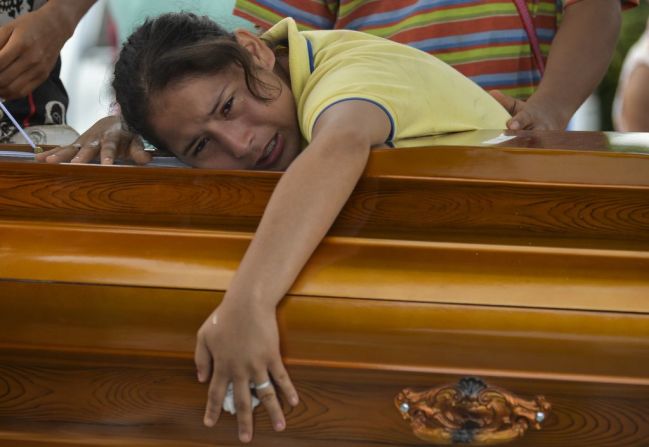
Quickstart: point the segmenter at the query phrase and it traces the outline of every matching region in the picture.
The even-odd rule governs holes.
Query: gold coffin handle
[[[489,386],[479,378],[469,377],[461,379],[457,384],[446,385],[419,392],[406,388],[395,397],[395,403],[402,417],[409,422],[414,433],[417,437],[434,445],[466,444],[471,445],[492,445],[506,443],[522,437],[530,426],[540,430],[542,421],[547,419],[551,406],[543,396],[537,396],[532,400],[523,399],[512,394],[501,388]]]

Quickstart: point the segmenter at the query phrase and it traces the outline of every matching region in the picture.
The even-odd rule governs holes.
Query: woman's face
[[[235,65],[219,73],[184,78],[169,85],[151,99],[151,111],[150,122],[157,137],[182,161],[192,166],[202,168],[284,171],[297,156],[300,150],[301,138],[294,99],[289,85],[273,72],[274,56],[271,64],[261,64],[257,76],[270,85],[281,85],[281,91],[274,90],[267,92],[262,89],[262,94],[273,98],[267,102],[253,96],[246,84],[243,69]]]

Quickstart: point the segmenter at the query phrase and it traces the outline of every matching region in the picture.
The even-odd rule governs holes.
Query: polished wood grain
[[[6,432],[25,433],[23,440],[36,440],[49,437],[71,444],[77,440],[110,438],[113,445],[237,445],[234,417],[226,414],[213,430],[200,425],[205,388],[195,381],[190,361],[179,359],[148,359],[140,357],[115,357],[63,354],[53,356],[51,352],[19,352],[3,351],[0,369],[0,433],[5,433],[6,443],[0,435],[0,445],[11,445]],[[427,445],[415,437],[392,404],[391,399],[403,386],[426,387],[452,380],[452,376],[433,376],[414,373],[321,368],[317,370],[292,365],[290,370],[301,391],[301,404],[293,409],[286,408],[288,428],[281,436],[272,432],[265,412],[256,411],[256,436],[252,445],[329,446]],[[642,445],[649,435],[649,425],[645,409],[649,403],[649,395],[645,388],[549,381],[500,379],[498,385],[519,393],[542,392],[552,400],[554,410],[540,432],[531,432],[513,446],[613,445],[627,447]],[[20,363],[19,368],[5,366]]]
[[[490,306],[435,304],[363,298],[337,298],[291,295],[279,307],[279,321],[282,334],[282,352],[286,361],[298,365],[356,367],[370,370],[383,368],[440,374],[471,370],[482,376],[544,378],[559,380],[599,382],[649,386],[647,363],[649,356],[649,313],[577,311]],[[145,357],[192,357],[195,331],[222,297],[222,292],[82,284],[6,281],[0,284],[4,296],[12,296],[12,301],[4,304],[5,312],[0,315],[0,347],[31,349],[35,347],[49,347],[54,350],[112,354],[137,353]]]
[[[649,199],[649,156],[639,150],[615,147],[608,135],[520,132],[510,143],[488,148],[439,140],[437,147],[375,151],[358,186],[334,226],[278,308],[283,355],[303,400],[288,416],[289,430],[283,434],[272,433],[264,411],[257,411],[257,446],[386,446],[427,445],[415,437],[394,406],[393,399],[402,388],[427,389],[473,375],[520,396],[546,395],[554,410],[541,431],[529,433],[511,446],[604,446],[645,447],[649,434]],[[237,445],[234,417],[226,416],[212,431],[200,426],[205,389],[195,381],[192,354],[196,329],[221,299],[254,232],[279,173],[158,168],[49,165],[0,157],[0,446],[99,445],[148,446]],[[448,138],[487,138],[479,133]]]
[[[361,181],[331,230],[330,235],[397,239],[476,242],[497,241],[513,244],[559,244],[565,246],[595,245],[600,241],[608,246],[625,248],[634,247],[645,249],[649,246],[649,186],[563,183],[559,179],[551,182],[509,180],[455,179],[431,177],[400,178],[388,173],[369,177]],[[0,212],[4,219],[27,219],[35,221],[85,222],[97,224],[150,225],[230,231],[254,231],[280,174],[270,173],[228,172],[159,168],[83,166],[48,166],[25,163],[0,163]],[[625,180],[638,170],[643,179],[649,178],[649,157],[631,161],[618,178]],[[502,160],[492,160],[492,165],[500,165]],[[546,166],[548,172],[557,172],[552,166]]]
[[[417,242],[355,238],[329,237],[321,244],[291,289],[291,293],[303,295],[349,297],[367,296],[382,300],[446,302],[572,309],[649,312],[649,285],[646,273],[649,269],[649,253],[634,249],[617,250],[488,244]],[[222,291],[226,289],[253,235],[247,233],[148,227],[110,226],[12,221],[0,224],[0,233],[3,237],[0,265],[4,277],[29,281],[81,282],[144,287],[166,287]]]

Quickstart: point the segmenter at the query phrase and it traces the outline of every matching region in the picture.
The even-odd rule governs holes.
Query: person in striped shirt
[[[233,14],[248,20],[263,29],[267,29],[286,15],[293,17],[302,29],[351,29],[366,32],[407,44],[435,55],[487,90],[511,113],[512,118],[507,124],[510,129],[564,129],[575,111],[594,90],[605,74],[613,54],[621,22],[621,6],[637,6],[638,0],[534,0],[527,2],[527,9],[546,69],[543,74],[533,55],[532,43],[523,24],[523,19],[514,0],[237,0]]]

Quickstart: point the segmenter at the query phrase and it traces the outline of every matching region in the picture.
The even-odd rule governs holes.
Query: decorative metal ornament
[[[467,444],[474,445],[492,445],[506,443],[522,437],[530,426],[537,430],[541,428],[541,423],[547,419],[551,406],[543,396],[537,396],[532,400],[523,399],[501,388],[489,386],[479,378],[468,377],[462,379],[455,385],[446,385],[419,392],[406,388],[395,397],[395,403],[404,420],[409,421],[414,434],[419,438],[437,445]]]

